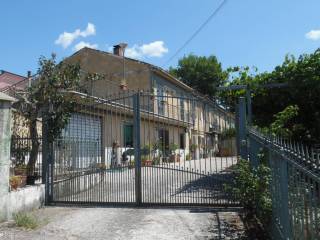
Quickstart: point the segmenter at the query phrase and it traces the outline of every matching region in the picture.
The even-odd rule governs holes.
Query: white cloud
[[[139,59],[146,57],[161,57],[169,51],[167,47],[166,49],[164,42],[162,41],[155,41],[150,43],[141,45],[133,45],[133,47],[129,47],[125,50],[125,54],[127,57]]]
[[[78,51],[83,48],[86,47],[94,49],[97,49],[98,47],[98,45],[96,44],[91,44],[87,42],[82,41],[80,42],[74,46],[73,50],[76,51]]]
[[[138,59],[143,57],[141,53],[140,48],[138,45],[134,45],[133,47],[128,47],[125,51],[125,53],[126,57]]]
[[[313,40],[313,41],[320,40],[320,29],[318,30],[312,30],[307,33],[306,33],[305,37],[308,39]]]
[[[87,37],[96,34],[95,25],[91,23],[88,23],[87,28],[83,31],[82,31],[79,29],[77,29],[73,32],[65,32],[59,35],[58,39],[55,42],[55,44],[60,45],[64,48],[66,48],[71,45],[73,41],[80,37]]]
[[[161,57],[166,53],[168,52],[168,48],[165,47],[163,41],[156,41],[148,44],[143,44],[140,48],[143,55],[150,57]]]

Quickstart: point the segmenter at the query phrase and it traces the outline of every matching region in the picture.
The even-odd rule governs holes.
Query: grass
[[[39,226],[39,222],[38,221],[32,214],[25,212],[21,212],[16,214],[15,213],[14,218],[15,223],[18,227],[22,227],[26,229],[35,229]]]

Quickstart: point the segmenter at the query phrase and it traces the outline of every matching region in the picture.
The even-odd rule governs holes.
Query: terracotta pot
[[[146,160],[145,162],[145,166],[152,166],[152,160]]]
[[[17,188],[21,188],[25,186],[26,184],[27,176],[23,175],[19,175],[21,176],[14,176],[10,178],[10,186],[12,190],[16,190]]]
[[[19,176],[23,175],[23,176],[27,175],[27,168],[16,167],[15,169],[14,167],[14,175]]]
[[[17,190],[19,183],[14,181],[15,182],[10,182],[11,191],[12,190]]]
[[[25,187],[27,183],[27,178],[29,178],[25,175],[21,175],[20,177],[21,179],[20,183],[18,187],[20,188]]]

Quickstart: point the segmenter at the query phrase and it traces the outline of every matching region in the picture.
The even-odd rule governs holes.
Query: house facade
[[[82,109],[72,115],[63,133],[65,137],[76,139],[82,138],[88,140],[81,143],[77,142],[78,148],[86,158],[94,157],[94,151],[109,166],[115,161],[119,164],[130,154],[128,150],[133,149],[134,142],[133,123],[133,101],[131,97],[122,97],[135,92],[141,92],[140,103],[141,117],[140,140],[142,149],[148,149],[148,155],[161,156],[161,162],[173,152],[179,156],[180,160],[205,158],[219,153],[219,136],[225,129],[234,128],[234,117],[211,100],[197,93],[193,89],[160,68],[144,62],[128,58],[122,56],[123,51],[120,45],[115,45],[113,54],[88,48],[83,48],[64,61],[73,64],[80,64],[81,70],[85,73],[97,73],[101,75],[102,79],[84,84],[85,92],[76,94],[86,96],[86,100],[82,105]],[[91,101],[90,109],[87,107]],[[77,148],[74,145],[71,149]],[[117,158],[113,160],[115,154]],[[74,162],[79,162],[75,158]],[[90,163],[81,163],[87,165]]]

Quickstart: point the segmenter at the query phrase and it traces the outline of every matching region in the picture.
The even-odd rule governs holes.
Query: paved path
[[[123,208],[61,208],[53,207],[39,210],[34,213],[39,219],[46,219],[47,224],[33,231],[28,231],[11,226],[13,224],[0,224],[0,240],[8,239],[23,240],[112,240],[150,240],[159,240],[163,239],[168,240],[172,239],[176,240],[193,239],[244,239],[244,228],[237,212],[216,212],[205,209],[182,210],[166,209],[145,209]]]

